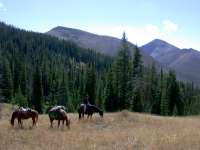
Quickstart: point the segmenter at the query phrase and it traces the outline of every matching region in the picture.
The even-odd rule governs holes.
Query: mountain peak
[[[153,40],[147,44],[152,44],[160,46],[168,47],[172,47],[178,49],[177,47],[163,40],[159,39],[155,39]]]
[[[182,79],[188,81],[192,81],[200,85],[200,78],[197,76],[200,72],[200,68],[199,70],[198,64],[200,64],[200,55],[199,51],[195,50],[191,48],[187,49],[180,49],[164,41],[159,39],[155,39],[149,43],[143,46],[142,45],[142,50],[152,56],[152,57],[163,65],[165,65],[171,69],[175,70],[177,73],[179,79]]]
[[[156,57],[163,55],[165,55],[165,54],[173,51],[174,52],[178,52],[180,49],[163,40],[159,39],[154,39],[154,40],[141,47],[144,52],[150,55],[155,58]]]
[[[98,52],[112,56],[115,56],[117,53],[120,47],[121,43],[121,39],[116,38],[114,37],[102,35],[99,35],[85,31],[77,29],[59,26],[58,26],[54,28],[46,33],[46,34],[57,37],[57,38],[66,40],[70,40],[76,43],[80,46],[84,48],[87,48],[96,50]],[[154,62],[153,58],[141,51],[143,58],[144,63],[145,65],[149,65],[153,63]],[[131,50],[132,49],[136,46],[135,45],[129,42],[129,46]]]
[[[158,43],[156,42],[168,43],[166,41],[159,39],[155,39],[150,42],[155,42]]]

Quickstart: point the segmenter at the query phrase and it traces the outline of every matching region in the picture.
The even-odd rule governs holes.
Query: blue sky
[[[181,48],[189,48],[191,47],[200,50],[200,21],[199,17],[200,11],[200,0],[122,0],[49,0],[0,0],[0,21],[2,21],[20,28],[40,32],[45,32],[58,25],[68,27],[76,28],[103,35],[108,35],[120,38],[124,30],[127,33],[128,39],[135,44],[142,45],[156,38],[159,38],[167,41]]]

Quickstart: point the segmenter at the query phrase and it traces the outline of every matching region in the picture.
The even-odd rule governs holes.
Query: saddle
[[[52,111],[56,111],[65,110],[67,109],[63,106],[54,106],[54,107],[49,110]]]
[[[92,105],[88,103],[87,105],[82,103],[81,106],[84,107],[84,113],[88,112],[87,111],[87,107]]]
[[[26,108],[22,107],[20,107],[19,110],[25,112],[31,111],[31,109],[27,107]]]

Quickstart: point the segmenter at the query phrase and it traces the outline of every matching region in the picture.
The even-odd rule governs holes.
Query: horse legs
[[[60,120],[58,120],[58,129],[60,125]]]
[[[93,113],[88,113],[87,119],[90,118],[91,120],[92,114]]]
[[[82,117],[84,120],[84,113],[82,113]]]
[[[32,126],[36,125],[36,122],[34,117],[32,117]]]
[[[62,122],[63,126],[64,126],[65,119],[64,121],[64,118]]]
[[[22,128],[23,127],[23,123],[21,119],[22,118],[18,118],[18,125]]]
[[[20,126],[20,121],[18,117],[18,126]]]
[[[50,127],[53,128],[53,119],[50,119],[50,125],[51,123]]]
[[[92,117],[93,113],[90,114],[90,120]]]

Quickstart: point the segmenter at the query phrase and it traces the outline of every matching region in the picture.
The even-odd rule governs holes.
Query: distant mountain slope
[[[200,85],[200,52],[196,50],[192,49],[180,49],[164,41],[157,39],[141,47],[142,50],[153,57],[159,62],[164,65],[165,65],[170,68],[175,70],[176,71],[179,78],[183,80],[190,81],[191,81],[199,85]]]
[[[121,40],[120,39],[108,36],[103,36],[95,34],[80,30],[76,29],[69,28],[65,27],[58,26],[47,32],[48,35],[54,36],[60,38],[58,39],[70,40],[74,42],[82,47],[87,48],[94,49],[99,52],[113,56],[116,55],[119,49],[121,42]],[[143,61],[145,65],[149,65],[153,63],[154,61],[154,59],[145,53],[143,52],[142,51]],[[135,46],[131,43],[129,43],[130,48],[132,48]]]

